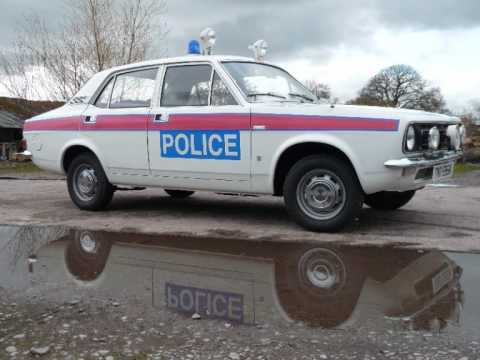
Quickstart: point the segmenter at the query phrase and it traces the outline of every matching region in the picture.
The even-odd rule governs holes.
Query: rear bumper
[[[384,164],[387,168],[406,169],[425,168],[435,166],[444,163],[446,163],[457,160],[463,156],[463,152],[450,152],[446,153],[439,157],[428,159],[423,157],[419,158],[404,158],[396,160],[387,160]]]

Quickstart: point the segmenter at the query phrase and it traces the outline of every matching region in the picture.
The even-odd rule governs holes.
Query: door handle
[[[96,118],[93,116],[88,115],[83,118],[83,122],[87,124],[95,124],[96,122]]]
[[[161,123],[167,123],[169,120],[168,114],[155,114],[154,118],[154,122]]]

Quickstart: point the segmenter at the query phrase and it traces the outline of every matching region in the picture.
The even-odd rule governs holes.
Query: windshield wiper
[[[302,98],[302,99],[312,102],[316,101],[315,100],[305,95],[298,93],[289,93],[289,96]]]
[[[247,95],[248,97],[265,96],[269,96],[284,99],[285,99],[286,101],[287,97],[282,95],[270,92],[267,92],[263,93],[248,93]]]

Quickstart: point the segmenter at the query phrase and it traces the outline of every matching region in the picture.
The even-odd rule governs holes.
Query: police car
[[[172,197],[185,198],[200,190],[245,194],[266,194],[284,197],[287,210],[294,220],[306,228],[315,231],[337,231],[355,218],[364,202],[371,207],[386,210],[396,209],[404,205],[428,183],[450,177],[456,160],[461,156],[465,130],[459,119],[455,117],[418,111],[389,108],[320,104],[315,96],[284,69],[264,61],[267,45],[264,41],[258,41],[251,46],[255,58],[210,55],[216,34],[209,28],[202,33],[203,52],[198,41],[191,41],[188,56],[148,61],[114,68],[98,73],[64,106],[26,121],[24,131],[33,160],[41,168],[66,174],[70,197],[77,207],[86,210],[101,210],[109,204],[115,191],[121,187],[161,187]]]

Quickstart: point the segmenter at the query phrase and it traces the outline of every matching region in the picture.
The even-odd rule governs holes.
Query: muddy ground
[[[347,230],[338,234],[316,234],[304,231],[289,220],[281,199],[266,197],[239,197],[200,193],[187,200],[172,200],[159,189],[118,193],[108,211],[97,213],[80,212],[70,203],[63,180],[0,179],[0,359],[387,359],[480,359],[480,318],[477,310],[480,303],[480,263],[477,253],[480,248],[480,172],[475,172],[438,187],[430,187],[420,192],[404,209],[389,213],[377,212],[365,207],[359,219]],[[331,281],[333,285],[325,293],[307,281]],[[307,264],[320,264],[312,279]]]

